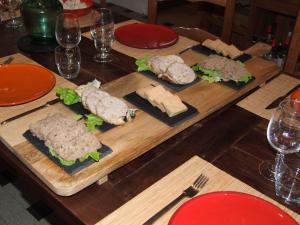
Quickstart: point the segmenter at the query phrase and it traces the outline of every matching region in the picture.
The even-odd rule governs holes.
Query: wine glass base
[[[271,160],[267,160],[269,161],[264,161],[261,163],[260,163],[259,167],[259,171],[260,175],[261,175],[266,179],[270,181],[275,182],[275,177],[274,164],[275,162]]]
[[[7,21],[5,25],[6,27],[11,28],[18,28],[23,26],[23,22],[21,20],[17,19],[14,19]]]
[[[94,56],[93,59],[95,62],[100,63],[108,63],[112,61],[112,57],[109,55],[105,56],[107,57],[102,57],[102,56],[98,54]]]

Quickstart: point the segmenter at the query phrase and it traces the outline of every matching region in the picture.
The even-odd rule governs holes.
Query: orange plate
[[[54,86],[56,82],[55,75],[54,77],[53,73],[43,67],[29,64],[10,64],[8,65],[0,65],[0,106],[11,106],[20,104],[32,101],[41,97],[49,92]]]

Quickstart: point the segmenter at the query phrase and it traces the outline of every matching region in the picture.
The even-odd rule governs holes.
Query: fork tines
[[[193,184],[193,187],[197,189],[202,188],[203,188],[205,184],[206,184],[209,179],[208,177],[202,174],[200,174],[200,175],[195,181]]]

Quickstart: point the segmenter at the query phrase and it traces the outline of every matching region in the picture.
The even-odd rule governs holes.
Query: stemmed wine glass
[[[67,56],[71,59],[71,55],[72,53],[71,49],[75,47],[80,43],[81,39],[81,32],[79,22],[77,16],[73,14],[69,13],[61,13],[61,14],[57,16],[55,32],[56,39],[58,43],[60,46],[65,48]]]
[[[279,106],[274,113],[268,125],[267,132],[267,138],[269,143],[277,152],[275,161],[265,161],[260,165],[259,170],[260,174],[269,180],[274,181],[279,174],[278,172],[283,168],[278,168],[278,166],[285,166],[281,163],[286,154],[296,153],[300,151],[300,101],[294,100],[288,98],[281,102]]]
[[[90,30],[93,41],[94,39],[94,44],[96,49],[98,53],[93,57],[94,61],[104,63],[112,61],[112,58],[110,53],[114,39],[114,23],[112,13],[110,9],[106,8],[98,8],[93,12],[91,22]]]
[[[0,0],[0,3],[3,8],[8,10],[10,18],[10,19],[6,24],[7,27],[16,28],[20,27],[24,24],[23,23],[19,18],[18,20],[16,14],[15,10],[20,6],[21,2],[21,0]]]

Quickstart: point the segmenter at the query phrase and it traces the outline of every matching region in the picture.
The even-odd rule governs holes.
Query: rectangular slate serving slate
[[[194,81],[188,84],[182,85],[178,84],[174,84],[160,78],[152,72],[150,71],[141,71],[143,72],[138,72],[149,78],[156,81],[164,86],[177,92],[181,91],[193,85],[201,80],[201,78],[197,77]]]
[[[166,113],[164,113],[159,109],[156,107],[152,106],[149,102],[138,95],[137,96],[136,92],[132,92],[124,97],[126,100],[133,104],[137,107],[141,109],[157,119],[172,127],[173,127],[182,122],[183,122],[188,119],[199,113],[197,109],[190,105],[184,102],[183,103],[187,106],[188,110],[173,117],[169,117]]]
[[[217,52],[206,47],[201,44],[200,44],[193,46],[192,49],[193,50],[200,53],[209,56],[207,55],[216,54],[222,56],[222,55],[217,53]],[[240,56],[236,58],[234,58],[234,60],[239,61],[244,63],[245,62],[251,59],[253,57],[250,55],[245,53]]]
[[[255,78],[253,75],[252,77],[247,83],[243,82],[236,82],[232,80],[228,81],[221,81],[217,83],[219,83],[226,86],[236,90],[239,90],[250,83],[255,80]],[[200,71],[195,71],[195,73],[201,75],[205,75]]]
[[[62,105],[63,104],[69,108],[74,112],[77,114],[82,115],[90,114],[91,112],[90,113],[87,109],[86,110],[83,106],[81,102],[79,102],[75,104],[69,105],[65,105],[62,101]],[[104,122],[101,126],[96,126],[97,129],[103,132],[107,131],[115,127],[116,125],[111,124],[107,123]]]
[[[49,151],[47,146],[45,145],[43,141],[32,135],[32,133],[28,130],[22,135],[32,144],[40,151],[47,156],[51,160],[65,171],[70,174],[72,175],[85,168],[94,163],[96,162],[91,158],[90,157],[85,160],[86,161],[81,162],[77,159],[76,163],[70,166],[65,166],[60,163],[59,159],[56,159],[58,158],[52,156]],[[100,160],[113,152],[110,148],[102,143],[102,147],[101,148],[97,150],[100,154]]]

